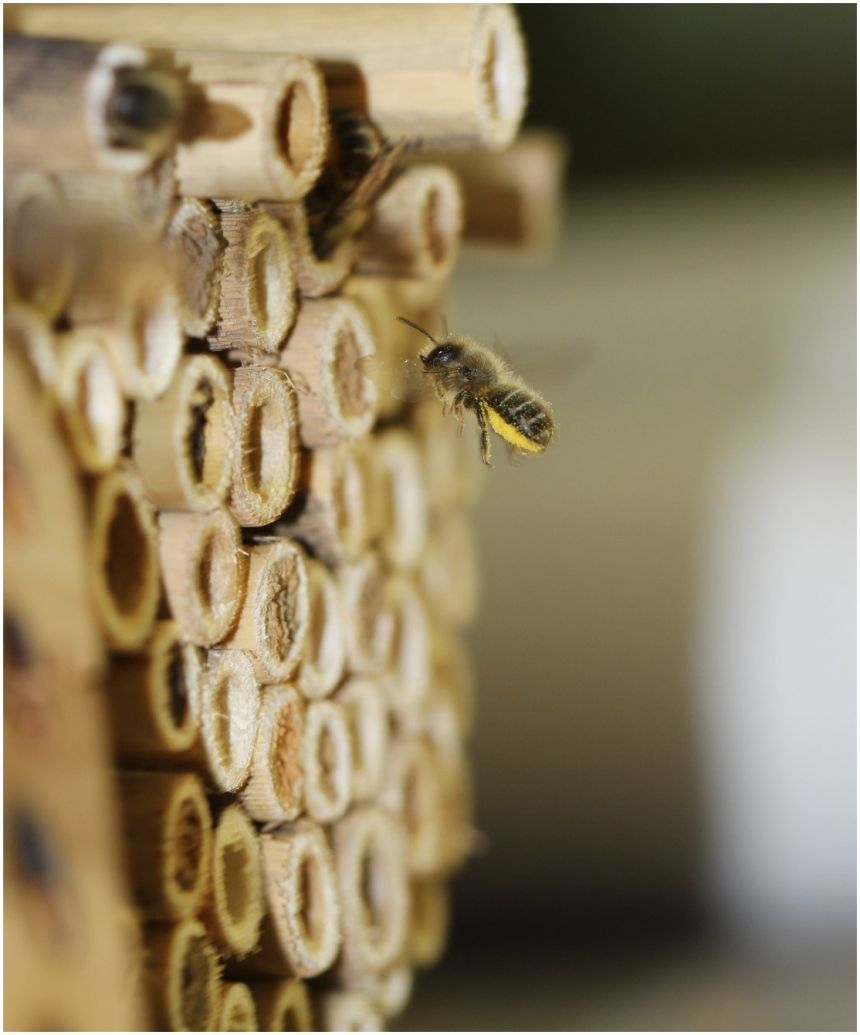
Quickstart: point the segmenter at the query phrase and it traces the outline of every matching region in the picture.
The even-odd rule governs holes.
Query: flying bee
[[[421,333],[431,343],[420,355],[424,375],[432,379],[436,394],[445,407],[450,408],[462,426],[465,409],[475,412],[480,431],[482,461],[491,467],[489,429],[500,436],[515,453],[530,454],[544,452],[554,435],[557,427],[550,405],[535,391],[529,387],[491,350],[466,337],[454,336],[446,332],[441,341],[407,318],[399,316],[399,320]]]

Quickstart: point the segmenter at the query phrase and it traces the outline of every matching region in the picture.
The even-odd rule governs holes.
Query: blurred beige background
[[[498,335],[515,365],[554,405],[561,432],[546,455],[510,465],[499,447],[477,513],[484,605],[472,638],[479,681],[479,718],[475,740],[479,824],[488,844],[457,885],[450,957],[422,981],[401,1028],[485,1030],[849,1030],[855,1028],[856,751],[855,662],[855,480],[856,178],[851,157],[805,142],[809,156],[779,154],[770,162],[737,157],[669,170],[640,156],[630,177],[596,163],[577,140],[559,255],[545,269],[464,259],[448,313],[451,327],[491,344]],[[828,57],[833,25],[818,34],[810,23],[807,60],[796,74],[812,83]],[[797,119],[799,136],[838,78],[831,67]],[[736,37],[727,28],[714,45],[733,56]],[[768,86],[776,119],[782,118],[778,80]],[[785,46],[794,59],[804,47],[794,36]],[[616,56],[607,22],[605,61]],[[585,145],[600,146],[584,123]],[[742,112],[742,89],[728,100]],[[780,26],[776,5],[767,38]]]

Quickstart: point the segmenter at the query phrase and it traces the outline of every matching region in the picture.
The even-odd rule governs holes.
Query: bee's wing
[[[380,393],[401,402],[414,403],[427,395],[432,389],[430,381],[424,374],[420,361],[414,358],[403,358],[389,359],[381,355],[359,357],[357,361],[358,369],[372,380]]]

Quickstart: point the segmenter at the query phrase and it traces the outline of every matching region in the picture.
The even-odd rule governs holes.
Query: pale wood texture
[[[305,711],[302,752],[305,804],[308,815],[318,823],[331,823],[344,815],[350,803],[352,784],[352,742],[347,711],[335,701],[312,701]]]
[[[234,650],[209,651],[202,684],[201,699],[201,741],[208,778],[219,791],[236,792],[247,780],[256,738],[260,703],[259,687],[254,677],[254,668],[250,657],[243,652]]]
[[[297,691],[289,686],[267,686],[262,696],[257,734],[249,779],[241,792],[241,798],[246,810],[253,819],[267,823],[291,821],[297,819],[303,810],[304,794],[304,776],[302,762],[305,707]]]
[[[221,233],[220,219],[210,202],[194,198],[183,198],[176,205],[165,233],[166,242],[177,258],[177,275],[180,316],[184,333],[192,337],[203,338],[211,331],[219,312],[220,287],[226,243]]]
[[[227,955],[245,956],[257,945],[264,908],[262,876],[259,843],[255,828],[239,804],[232,804],[225,808],[217,818],[212,841],[212,897],[206,904],[205,920],[214,940]]]
[[[342,678],[345,662],[345,645],[340,596],[335,578],[321,562],[309,558],[306,564],[308,575],[309,602],[308,623],[302,659],[297,672],[296,681],[304,696],[309,699],[324,697],[332,692]]]

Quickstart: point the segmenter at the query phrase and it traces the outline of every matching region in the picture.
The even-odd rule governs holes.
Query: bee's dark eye
[[[443,367],[449,365],[455,361],[460,352],[460,347],[452,344],[443,344],[434,348],[426,356],[424,360],[425,364],[429,366]]]

